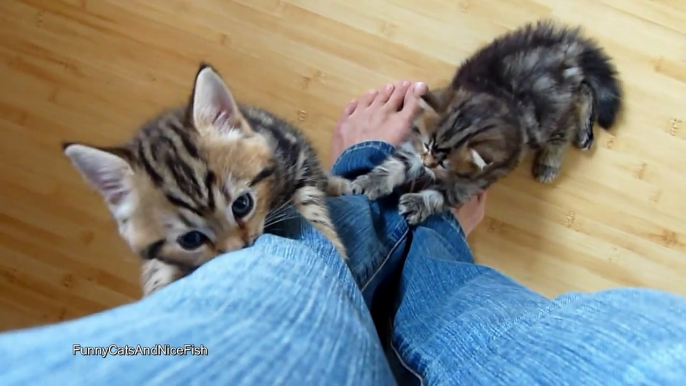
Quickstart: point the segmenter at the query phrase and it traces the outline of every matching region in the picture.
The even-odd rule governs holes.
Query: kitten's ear
[[[120,149],[113,149],[105,150],[81,144],[76,144],[68,143],[63,145],[63,150],[66,155],[85,180],[101,194],[112,210],[121,205],[131,190],[129,177],[133,175],[133,170],[130,165],[124,157],[126,150]]]
[[[198,130],[213,129],[225,130],[228,128],[249,130],[249,128],[242,124],[243,120],[238,106],[232,94],[218,73],[209,65],[202,63],[196,75],[192,96],[187,114],[187,118]]]
[[[473,147],[469,145],[462,147],[451,155],[447,163],[448,167],[454,171],[465,174],[480,173],[494,162],[492,155],[484,144],[480,144],[479,146]]]
[[[419,105],[426,113],[430,113],[436,115],[445,108],[447,88],[441,88],[429,92],[421,97],[419,101]]]
[[[458,172],[466,174],[477,173],[481,172],[493,165],[500,165],[511,156],[512,146],[513,141],[509,141],[505,135],[510,129],[504,126],[493,130],[482,131],[473,136],[468,142],[452,153],[449,160],[450,168]]]
[[[472,148],[469,149],[471,160],[471,161],[480,171],[490,165],[490,162],[487,162],[476,149]]]

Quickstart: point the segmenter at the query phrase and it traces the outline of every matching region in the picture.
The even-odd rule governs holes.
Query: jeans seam
[[[398,359],[399,363],[404,367],[413,375],[420,381],[420,386],[422,386],[425,384],[425,380],[423,376],[417,371],[414,369],[408,364],[406,362],[399,353],[393,340],[391,340],[391,347],[394,353]]]
[[[384,267],[398,247],[406,238],[406,237],[410,229],[405,229],[405,230],[391,248],[379,266],[375,269],[373,274],[368,278],[364,284],[359,290],[364,291],[369,284],[373,281],[376,276]],[[393,231],[392,234],[394,234],[405,224],[402,222],[400,222]]]

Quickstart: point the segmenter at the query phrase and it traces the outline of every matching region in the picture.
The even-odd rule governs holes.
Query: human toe
[[[349,117],[355,110],[358,104],[358,100],[352,100],[345,106],[340,116],[336,125],[336,131],[340,130],[342,125]]]
[[[401,112],[408,116],[413,116],[417,112],[419,104],[419,100],[422,96],[428,92],[428,87],[425,83],[421,82],[416,82],[411,89],[410,87],[403,96],[404,100]]]
[[[418,98],[424,95],[428,92],[428,87],[426,83],[422,82],[415,82],[413,85],[412,92],[413,90],[414,95]]]
[[[371,104],[372,107],[379,107],[387,103],[390,97],[395,89],[395,85],[389,83],[384,86],[378,93]]]
[[[399,110],[403,103],[404,98],[411,83],[405,80],[406,81],[400,81],[396,83],[393,91],[385,105],[385,107],[387,110],[395,112]]]
[[[372,103],[379,93],[378,90],[373,89],[373,90],[368,91],[366,94],[359,98],[359,100],[355,109],[355,111],[369,107],[371,103]]]

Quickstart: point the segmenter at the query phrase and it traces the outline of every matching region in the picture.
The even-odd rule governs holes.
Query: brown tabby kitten
[[[532,173],[540,182],[550,182],[557,176],[566,148],[571,143],[582,149],[589,149],[593,142],[593,126],[596,121],[604,128],[611,128],[620,107],[621,90],[616,77],[616,72],[607,55],[591,40],[581,37],[579,29],[558,28],[547,20],[506,34],[480,50],[462,64],[449,86],[431,93],[422,100],[423,110],[413,123],[413,134],[390,158],[366,175],[358,177],[353,183],[353,193],[365,193],[371,199],[390,194],[396,187],[410,182],[421,189],[400,196],[399,210],[411,224],[416,224],[431,215],[460,205],[515,169],[528,151],[536,152]]]
[[[284,214],[281,209],[291,204],[333,243],[345,260],[346,252],[331,222],[325,202],[326,195],[337,195],[348,192],[349,182],[341,178],[329,176],[324,172],[311,145],[293,126],[263,110],[238,104],[216,71],[208,65],[202,65],[197,73],[193,92],[187,107],[164,112],[143,126],[130,143],[122,147],[108,148],[94,147],[82,144],[65,144],[64,151],[81,174],[103,197],[119,227],[120,234],[143,259],[142,270],[143,293],[147,295],[182,276],[221,253],[249,246],[263,233],[265,222]]]

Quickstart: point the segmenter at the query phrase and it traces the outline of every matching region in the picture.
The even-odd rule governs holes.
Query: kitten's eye
[[[244,217],[251,212],[254,205],[254,201],[251,194],[245,193],[239,197],[233,202],[232,206],[232,210],[233,214],[236,219],[240,219]]]
[[[191,231],[182,235],[177,238],[177,243],[184,249],[190,251],[197,249],[209,241],[209,239],[202,233],[198,231]]]

